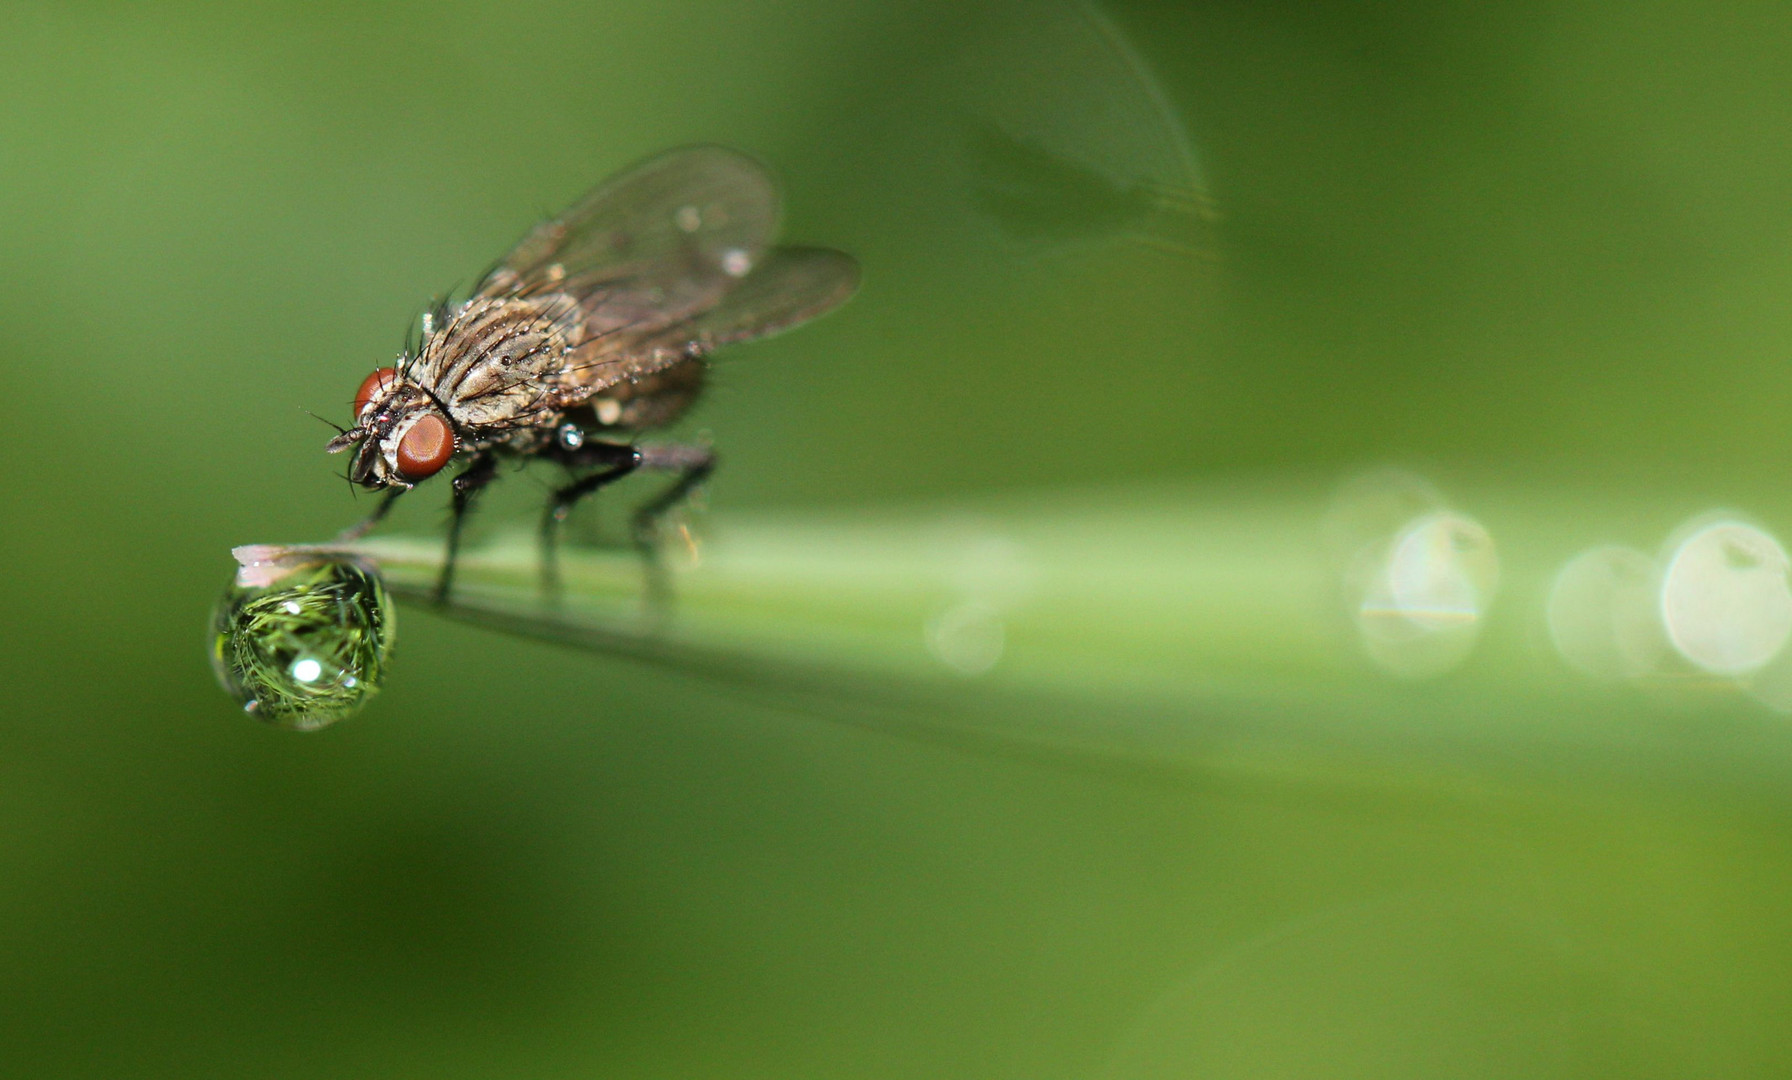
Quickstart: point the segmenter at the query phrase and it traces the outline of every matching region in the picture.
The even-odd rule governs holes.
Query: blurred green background
[[[779,4],[0,4],[0,368],[6,376],[0,735],[0,1075],[27,1077],[791,1077],[1786,1076],[1792,1054],[1792,721],[1736,697],[1661,700],[1639,692],[1531,695],[1516,657],[1537,637],[1540,574],[1593,542],[1651,545],[1689,514],[1729,505],[1785,531],[1792,326],[1792,8],[1772,3],[1108,3],[1097,19],[1072,5],[798,2]],[[726,465],[708,492],[712,518],[1021,505],[1066,489],[1215,485],[1286,503],[1317,531],[1327,487],[1377,463],[1410,467],[1491,522],[1515,573],[1508,641],[1436,679],[1408,684],[1346,658],[1303,698],[1314,722],[1378,711],[1458,742],[1449,754],[1326,740],[1236,706],[1207,757],[1165,773],[1091,768],[892,737],[660,670],[501,637],[407,610],[391,684],[364,716],[314,737],[266,729],[241,717],[205,670],[202,630],[238,542],[323,538],[362,511],[321,447],[364,373],[392,356],[429,295],[464,286],[538,218],[643,154],[692,140],[726,142],[764,157],[785,180],[790,238],[848,249],[865,264],[863,294],[815,327],[727,354],[690,430],[711,432]],[[486,520],[529,514],[545,478],[507,482]],[[404,528],[437,526],[441,491],[407,500]],[[1215,720],[1196,707],[1161,719],[1196,732]]]

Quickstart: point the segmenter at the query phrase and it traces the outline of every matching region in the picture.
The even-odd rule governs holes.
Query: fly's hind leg
[[[561,582],[558,564],[558,537],[561,526],[577,503],[592,493],[641,467],[644,455],[637,447],[592,441],[586,441],[574,446],[561,445],[553,456],[570,469],[587,468],[593,471],[554,491],[545,511],[540,529],[541,570],[543,594],[550,604],[558,604],[561,594]]]
[[[663,560],[660,525],[667,514],[686,500],[694,489],[713,473],[716,466],[715,454],[708,447],[686,444],[661,444],[641,448],[641,468],[678,473],[672,484],[636,510],[632,519],[632,540],[643,561],[646,576],[647,600],[654,609],[664,609],[670,603],[671,591]]]
[[[708,448],[690,445],[666,444],[638,447],[591,440],[576,446],[559,445],[550,456],[572,469],[586,468],[592,471],[553,493],[542,519],[540,536],[542,587],[549,604],[558,603],[562,587],[557,558],[559,530],[575,505],[588,495],[640,469],[678,473],[672,484],[637,510],[632,518],[632,544],[641,555],[645,569],[647,598],[651,607],[664,608],[670,592],[661,558],[658,527],[665,514],[688,497],[689,493],[713,471],[716,459]]]

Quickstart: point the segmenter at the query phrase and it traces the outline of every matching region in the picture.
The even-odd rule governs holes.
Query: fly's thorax
[[[526,297],[476,298],[463,305],[427,339],[409,377],[426,387],[448,412],[458,429],[481,441],[502,441],[518,429],[554,426],[567,403],[569,336],[576,327],[576,303],[565,294],[550,293]]]

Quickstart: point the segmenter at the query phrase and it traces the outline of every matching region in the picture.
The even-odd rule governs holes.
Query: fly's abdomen
[[[592,396],[589,403],[599,424],[608,427],[639,431],[663,426],[678,418],[692,403],[702,390],[707,367],[701,358],[693,358],[631,381],[625,381],[609,387]]]

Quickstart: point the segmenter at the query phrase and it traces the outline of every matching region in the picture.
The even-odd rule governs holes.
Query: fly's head
[[[378,368],[363,382],[355,399],[355,426],[330,441],[326,450],[331,453],[355,449],[348,478],[370,489],[390,487],[408,488],[440,471],[452,458],[456,448],[455,430],[432,396],[422,388],[405,380],[395,368]]]

